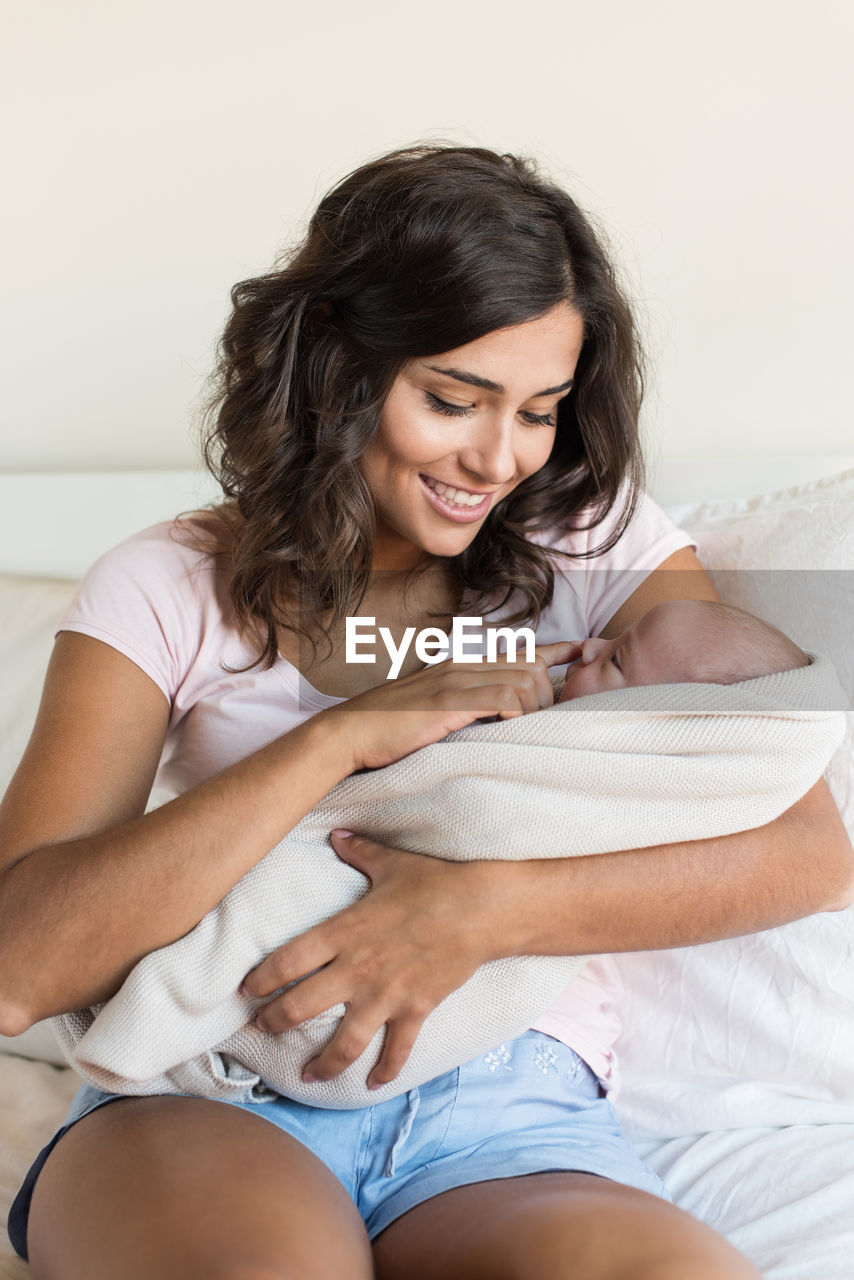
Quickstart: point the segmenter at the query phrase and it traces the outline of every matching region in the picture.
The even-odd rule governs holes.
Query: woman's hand
[[[499,655],[497,661],[468,664],[447,660],[424,668],[408,676],[384,683],[318,714],[343,733],[348,741],[354,770],[383,767],[480,718],[510,719],[554,704],[554,694],[547,668],[567,663],[580,655],[580,645],[572,640],[536,646],[536,656],[532,663]]]
[[[256,1025],[275,1034],[290,1029],[342,1002],[347,1008],[337,1031],[321,1055],[306,1066],[303,1079],[329,1080],[357,1060],[381,1027],[386,1026],[384,1047],[367,1083],[374,1089],[392,1080],[403,1067],[425,1019],[442,1000],[497,954],[489,951],[490,930],[473,927],[471,904],[482,906],[485,882],[484,862],[452,862],[386,847],[361,836],[332,832],[335,853],[370,879],[371,891],[353,905],[277,949],[245,977],[243,991],[258,1000],[294,983],[288,990],[272,999],[256,1017]],[[353,769],[382,767],[482,717],[513,718],[554,704],[554,694],[547,668],[574,660],[581,649],[575,641],[537,646],[533,664],[505,657],[478,664],[443,662],[370,690],[321,713],[314,719],[335,722],[349,741]]]
[[[472,903],[482,902],[482,862],[450,862],[425,855],[388,848],[361,836],[335,831],[331,836],[336,855],[371,879],[371,890],[359,901],[276,950],[246,976],[242,989],[253,998],[262,998],[307,974],[311,974],[265,1006],[255,1021],[263,1030],[281,1033],[342,1002],[348,1007],[337,1031],[321,1055],[305,1066],[304,1080],[328,1080],[355,1062],[384,1023],[387,1027],[382,1055],[368,1077],[368,1087],[376,1088],[395,1078],[405,1064],[424,1020],[437,1005],[488,960],[495,958],[472,916]]]

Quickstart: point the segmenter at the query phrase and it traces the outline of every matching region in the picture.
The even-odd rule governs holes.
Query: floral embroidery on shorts
[[[499,1069],[511,1072],[512,1068],[509,1064],[510,1060],[510,1054],[505,1044],[502,1044],[494,1050],[485,1055],[484,1061],[490,1072],[493,1073]]]
[[[583,1061],[577,1054],[573,1054],[573,1062],[566,1074],[567,1079],[574,1081],[585,1074],[585,1065]]]
[[[536,1046],[534,1060],[534,1064],[544,1075],[548,1075],[550,1071],[557,1069],[558,1056],[554,1049],[549,1045],[544,1042],[539,1042]]]

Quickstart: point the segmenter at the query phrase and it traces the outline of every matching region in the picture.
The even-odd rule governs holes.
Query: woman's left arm
[[[817,912],[844,909],[854,898],[854,852],[827,784],[821,779],[801,800],[768,825],[727,836],[575,858],[452,863],[386,848],[360,836],[332,838],[337,854],[370,877],[373,889],[359,902],[271,954],[250,976],[251,995],[265,996],[312,970],[324,967],[272,1002],[263,1013],[263,1026],[272,1031],[287,1029],[343,1000],[349,1007],[337,1034],[310,1069],[317,1078],[331,1078],[356,1059],[381,1025],[388,1023],[384,1051],[368,1082],[377,1085],[392,1080],[403,1066],[426,1015],[483,963],[508,955],[580,955],[686,946],[765,930]],[[683,548],[663,562],[623,604],[600,634],[611,639],[659,601],[681,598],[720,599],[692,550]]]
[[[506,868],[507,894],[516,900],[515,910],[507,906],[507,920],[514,942],[511,954],[561,954],[569,939],[572,953],[590,954],[683,946],[760,931],[821,911],[844,909],[854,899],[854,850],[828,786],[822,779],[800,800],[771,824],[723,837],[675,843],[582,858],[501,863],[494,888]],[[622,605],[600,634],[612,639],[660,601],[680,598],[718,600],[720,596],[691,548],[682,548],[662,563]]]
[[[694,850],[705,866],[713,860],[714,847],[744,850],[745,837],[756,837],[753,855],[761,859],[763,849],[768,861],[759,874],[763,883],[767,882],[771,893],[764,893],[760,883],[754,903],[754,914],[745,914],[746,928],[726,930],[725,921],[706,938],[690,938],[689,943],[760,930],[819,911],[844,909],[854,900],[854,852],[838,810],[826,783],[822,779],[780,818],[762,828],[712,840],[693,841],[682,845],[656,846],[657,850]],[[599,634],[612,639],[660,601],[680,598],[717,600],[721,597],[691,548],[682,548],[667,559],[630,596]],[[725,877],[722,886],[727,918],[736,921],[741,904],[732,901],[731,882]],[[785,895],[787,888],[791,890],[788,904],[772,891]],[[775,917],[764,918],[763,901]],[[610,950],[635,950],[644,948],[628,945]],[[776,919],[775,900],[784,914]],[[648,947],[680,945],[669,941]],[[702,912],[694,923],[703,926]],[[749,863],[753,861],[751,854],[742,852]]]

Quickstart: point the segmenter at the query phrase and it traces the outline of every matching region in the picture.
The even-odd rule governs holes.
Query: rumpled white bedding
[[[383,1030],[349,1069],[330,1081],[305,1086],[300,1071],[332,1036],[343,1012],[341,1005],[279,1036],[259,1031],[248,1020],[259,1004],[236,990],[245,973],[271,950],[362,896],[365,878],[335,857],[326,839],[331,828],[344,825],[386,843],[460,861],[479,857],[534,858],[582,855],[727,834],[766,824],[796,802],[820,777],[844,733],[844,696],[828,659],[813,655],[812,665],[728,686],[688,683],[624,689],[587,697],[509,721],[471,725],[387,768],[346,778],[190,932],[178,941],[143,958],[110,1002],[54,1019],[57,1036],[72,1065],[96,1087],[128,1094],[175,1092],[261,1101],[275,1092],[325,1107],[367,1106],[411,1089],[525,1029],[558,996],[581,966],[577,957],[507,957],[484,966],[430,1014],[404,1068],[392,1082],[371,1093],[365,1081],[382,1048]]]
[[[854,1123],[796,1124],[781,1128],[759,1127],[710,1132],[660,1143],[636,1144],[640,1154],[663,1178],[676,1203],[719,1231],[752,1260],[766,1280],[853,1280],[854,1268]]]
[[[656,1141],[670,1136],[761,1125],[854,1123],[854,907],[842,912],[824,912],[760,933],[660,953],[644,952],[618,957],[626,988],[621,1004],[621,1041],[632,1048],[622,1059],[622,1089],[616,1104],[630,1138]],[[666,1005],[667,1018],[658,1011]]]

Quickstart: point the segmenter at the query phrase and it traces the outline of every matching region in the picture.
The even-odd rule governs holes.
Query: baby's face
[[[581,642],[581,657],[568,667],[564,688],[558,701],[562,702],[597,693],[628,687],[690,681],[698,678],[694,659],[698,640],[696,619],[689,622],[683,611],[672,609],[672,602],[664,602],[651,609],[620,635],[612,639],[590,638]]]

